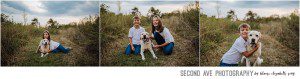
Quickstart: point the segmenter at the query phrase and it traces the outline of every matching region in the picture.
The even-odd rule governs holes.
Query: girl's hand
[[[54,46],[55,50],[57,47],[58,46]]]
[[[161,46],[157,45],[152,46],[155,48],[159,48]]]
[[[134,51],[135,51],[135,50],[134,46],[131,46],[131,50]]]

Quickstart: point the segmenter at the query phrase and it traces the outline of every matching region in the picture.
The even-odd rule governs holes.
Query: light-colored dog
[[[44,57],[48,55],[50,53],[48,52],[50,49],[50,41],[47,39],[43,39],[42,41],[42,45],[40,47],[41,57]]]
[[[253,63],[253,66],[260,66],[263,61],[261,53],[262,45],[262,43],[260,41],[261,37],[261,33],[257,31],[250,31],[248,35],[248,39],[247,42],[251,44],[248,44],[247,46],[247,50],[253,50],[251,49],[255,48],[256,44],[259,44],[259,46],[256,52],[253,53],[252,56],[248,57],[243,56],[241,60],[241,63],[243,63],[246,58],[246,65],[247,67],[251,66],[251,63]]]
[[[142,60],[145,60],[144,53],[145,50],[149,50],[151,53],[154,59],[158,59],[157,58],[152,48],[153,44],[151,41],[150,36],[149,38],[149,33],[147,32],[142,32],[141,35],[141,42],[140,40],[141,45],[141,49],[140,53],[142,57]]]

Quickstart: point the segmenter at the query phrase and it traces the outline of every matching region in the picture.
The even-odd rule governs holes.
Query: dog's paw
[[[145,60],[145,58],[142,58],[142,60]]]
[[[153,57],[155,59],[159,59],[157,57]]]

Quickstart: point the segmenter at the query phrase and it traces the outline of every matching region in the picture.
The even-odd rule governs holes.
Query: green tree
[[[53,20],[54,19],[50,18],[47,23],[47,27],[50,28],[54,28],[54,27],[58,28],[58,22]]]
[[[2,13],[1,14],[1,24],[3,22],[7,22],[8,21],[8,17],[10,17]]]
[[[138,8],[136,7],[133,8],[131,13],[133,14],[131,15],[140,15],[140,12]]]
[[[233,20],[235,18],[236,20],[236,15],[234,11],[235,10],[230,10],[226,13],[228,13],[226,18]]]
[[[251,22],[255,21],[256,17],[257,19],[257,14],[251,11],[248,11],[248,13],[246,13],[246,20]]]
[[[151,20],[153,16],[158,15],[156,16],[161,16],[161,11],[158,9],[153,8],[155,7],[151,7],[148,11],[147,15]]]
[[[100,7],[100,12],[101,14],[106,13],[110,10],[107,9],[110,7],[105,4],[101,4]]]
[[[35,18],[30,21],[32,21],[31,24],[32,25],[39,27],[39,23],[37,18]]]

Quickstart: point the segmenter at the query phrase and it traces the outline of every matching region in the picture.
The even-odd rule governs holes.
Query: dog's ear
[[[259,34],[259,42],[262,38],[262,35],[260,31]]]
[[[262,38],[262,36],[261,32],[259,32],[260,38]]]

